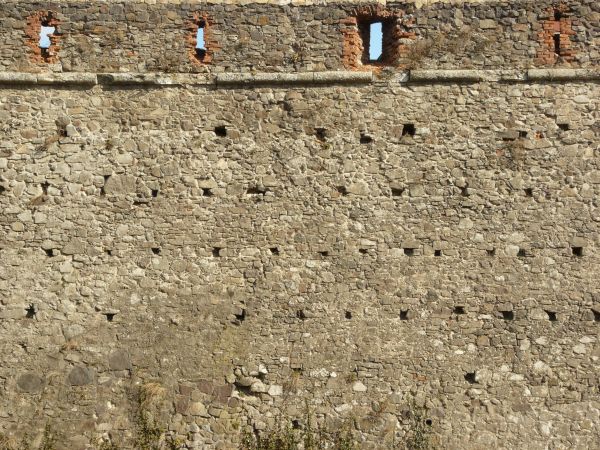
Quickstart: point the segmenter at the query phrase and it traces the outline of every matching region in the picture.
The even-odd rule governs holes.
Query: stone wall
[[[494,38],[494,45],[475,55],[468,46],[437,59],[435,46],[417,66],[472,70],[418,70],[400,63],[397,69],[344,71],[342,23],[357,5],[298,6],[244,5],[153,5],[139,2],[48,4],[11,1],[1,5],[0,90],[0,337],[0,433],[18,439],[27,434],[37,443],[46,424],[60,434],[59,449],[85,449],[99,437],[127,449],[136,428],[132,392],[149,385],[162,395],[156,419],[191,449],[235,449],[242,430],[271,429],[280,415],[303,428],[306,401],[316,422],[334,427],[349,422],[364,449],[384,449],[411,430],[406,411],[412,403],[422,407],[441,449],[524,448],[598,448],[600,415],[598,326],[600,321],[598,196],[600,188],[599,141],[598,4],[584,0],[565,3],[573,13],[573,60],[552,62],[572,69],[532,69],[541,47],[537,32],[551,3],[410,6],[419,36],[440,28],[448,37],[465,23]],[[61,36],[57,62],[40,62],[28,54],[26,19],[39,10],[57,11]],[[208,64],[192,63],[184,20],[197,10],[208,14],[219,49]],[[284,59],[297,42],[309,45],[307,60]],[[531,19],[531,28],[517,32],[511,16]],[[485,20],[498,20],[496,28],[481,27]]]
[[[365,15],[365,10],[376,9],[375,17],[393,18],[401,54],[400,64],[407,67],[498,69],[553,64],[598,65],[600,58],[600,7],[596,0],[571,0],[559,4],[549,1],[521,1],[498,3],[466,3],[461,6],[441,3],[419,8],[415,4],[391,3],[374,8],[348,3],[306,7],[260,4],[201,4],[197,3],[155,4],[148,2],[69,2],[53,3],[8,0],[3,6],[0,18],[1,66],[4,70],[37,71],[41,70],[106,72],[123,71],[137,72],[150,71],[184,72],[340,70],[353,64],[344,61],[344,36],[348,36],[348,21]],[[35,39],[22,31],[37,13],[51,11],[59,22],[60,44],[57,61],[49,65],[35,57]],[[195,39],[193,24],[199,13],[210,22],[211,64],[197,64],[190,52],[190,41]],[[562,57],[553,58],[554,33],[560,33],[563,41]],[[556,22],[554,10],[561,10],[562,17]]]

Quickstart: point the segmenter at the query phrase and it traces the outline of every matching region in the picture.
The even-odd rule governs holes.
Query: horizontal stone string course
[[[324,84],[366,84],[389,80],[374,76],[372,72],[339,71],[335,72],[269,73],[245,74],[241,73],[225,73],[214,76],[202,74],[133,73],[112,73],[108,74],[76,73],[37,74],[18,72],[0,72],[0,85],[32,85],[49,86],[53,85],[84,86],[107,85],[117,86],[140,85],[164,87],[190,85],[219,87],[268,85],[273,86],[313,85]],[[399,72],[390,81],[400,83],[425,83],[429,84],[442,83],[513,82],[541,81],[550,82],[573,81],[600,81],[600,69],[530,69],[525,71],[517,70],[510,71],[476,70],[419,70]]]

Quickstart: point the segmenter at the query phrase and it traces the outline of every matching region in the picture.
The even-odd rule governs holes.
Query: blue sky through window
[[[50,37],[50,35],[54,34],[55,30],[55,27],[49,26],[42,26],[41,28],[40,35],[40,39],[39,44],[40,48],[49,48],[51,44]]]
[[[369,54],[369,58],[371,61],[375,61],[379,59],[382,54],[382,39],[383,41],[382,22],[377,22],[370,25],[370,33]]]
[[[198,27],[197,34],[196,50],[197,49],[205,49],[204,31],[204,27]]]

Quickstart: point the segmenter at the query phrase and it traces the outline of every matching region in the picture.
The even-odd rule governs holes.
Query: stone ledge
[[[565,81],[563,80],[572,81],[583,81],[600,80],[600,69],[529,69],[527,72],[527,79],[530,81]]]
[[[132,86],[161,87],[196,86],[219,88],[263,86],[278,86],[344,84],[402,84],[411,83],[420,84],[467,83],[494,82],[513,83],[531,82],[596,81],[600,80],[600,69],[538,69],[516,70],[418,70],[393,72],[391,76],[380,78],[374,77],[373,72],[337,71],[286,73],[229,73],[207,74],[155,73],[85,73],[71,72],[42,74],[19,72],[0,72],[0,86],[78,86],[91,87],[96,85],[122,87]]]
[[[350,83],[369,83],[373,80],[373,76],[372,72],[331,71],[329,72],[312,72],[290,73],[259,73],[255,74],[237,73],[229,73],[217,74],[216,79],[217,87],[222,86],[270,85],[309,84]]]

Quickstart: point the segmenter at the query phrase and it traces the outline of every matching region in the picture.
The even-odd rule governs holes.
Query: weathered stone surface
[[[42,390],[44,385],[44,381],[42,377],[37,374],[29,372],[24,374],[20,375],[17,380],[17,385],[20,390],[24,392],[31,393],[36,393]]]
[[[441,448],[518,447],[596,448],[599,440],[597,395],[599,298],[598,271],[600,169],[598,158],[598,1],[569,0],[562,24],[554,2],[378,2],[288,2],[284,5],[235,2],[71,1],[38,6],[57,11],[61,36],[54,62],[42,62],[36,34],[27,19],[38,7],[31,2],[8,0],[0,4],[0,122],[0,330],[0,430],[41,436],[45,423],[59,424],[64,448],[83,448],[90,438],[112,439],[124,449],[135,428],[132,413],[142,400],[160,426],[192,448],[237,448],[242,428],[269,431],[281,416],[302,427],[306,401],[317,419],[327,424],[352,423],[364,449],[384,449],[392,434],[407,435],[409,405],[423,406]],[[349,71],[344,61],[346,37],[357,26],[359,13],[388,15],[401,48],[396,66],[361,64]],[[189,46],[193,13],[208,15],[212,60],[199,63]],[[542,37],[557,28],[568,47],[556,53]]]
[[[109,368],[116,371],[129,370],[132,368],[130,357],[129,353],[125,350],[120,349],[110,354],[108,362],[109,362]]]
[[[77,386],[81,386],[91,384],[95,382],[95,372],[93,369],[82,367],[74,367],[69,374],[67,381],[70,385]]]

